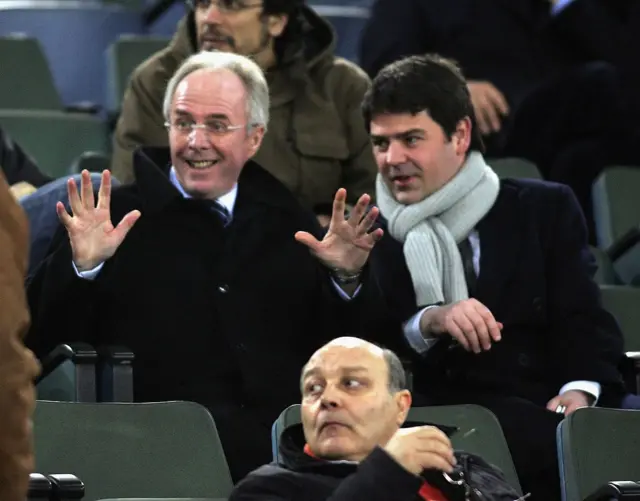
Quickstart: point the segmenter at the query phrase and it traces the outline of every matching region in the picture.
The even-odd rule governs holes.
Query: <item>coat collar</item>
[[[146,147],[137,149],[134,153],[134,168],[137,192],[143,200],[146,212],[159,212],[175,200],[184,198],[182,194],[171,181],[169,177],[171,162],[169,148],[161,147]],[[283,210],[300,212],[301,208],[287,188],[255,162],[251,160],[245,164],[238,180],[238,191],[234,209],[234,220],[236,212],[241,212],[249,205],[269,206]]]

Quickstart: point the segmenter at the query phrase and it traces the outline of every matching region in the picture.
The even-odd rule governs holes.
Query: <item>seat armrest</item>
[[[94,115],[99,114],[102,108],[99,104],[87,101],[83,102],[73,103],[65,106],[65,111],[72,113],[80,113]]]
[[[49,501],[52,493],[52,482],[45,476],[38,473],[31,473],[29,478],[28,491],[28,501]]]
[[[614,262],[626,253],[632,248],[640,242],[640,226],[635,226],[637,227],[630,228],[627,232],[617,239],[614,243],[610,245],[606,251],[606,253],[612,262]]]
[[[640,483],[633,481],[612,481],[600,487],[592,494],[585,498],[585,501],[604,501],[623,500],[634,501],[640,499]]]
[[[135,356],[133,352],[125,346],[117,345],[101,346],[98,351],[99,355],[98,385],[99,391],[98,400],[102,402],[133,402],[133,363]]]
[[[76,364],[89,364],[94,365],[97,361],[97,354],[95,349],[90,345],[86,343],[70,343],[59,345],[45,357],[41,361],[42,370],[36,379],[34,384],[37,384],[49,375],[66,361],[70,360]]]
[[[52,499],[56,501],[65,501],[80,500],[84,497],[85,491],[85,487],[82,481],[74,475],[70,474],[54,474],[50,475],[47,475],[52,485]]]

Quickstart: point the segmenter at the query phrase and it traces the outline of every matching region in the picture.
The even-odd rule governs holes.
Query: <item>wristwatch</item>
[[[348,285],[353,284],[358,282],[360,278],[362,273],[362,269],[358,270],[354,272],[349,272],[341,269],[333,268],[331,271],[332,277],[338,285]]]

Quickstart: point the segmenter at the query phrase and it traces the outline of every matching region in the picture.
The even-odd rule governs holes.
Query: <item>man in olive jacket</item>
[[[114,137],[112,172],[122,183],[133,182],[132,153],[137,146],[167,146],[167,137],[162,112],[164,91],[169,78],[188,56],[200,50],[218,50],[235,52],[253,58],[266,73],[271,95],[270,126],[255,160],[290,189],[302,204],[320,214],[330,214],[330,206],[337,188],[346,187],[350,203],[355,203],[362,194],[373,192],[376,169],[359,105],[370,83],[365,73],[355,65],[333,55],[336,38],[331,26],[300,0],[265,0],[261,3],[237,0],[214,2],[207,0],[192,0],[191,9],[179,24],[173,40],[167,47],[152,56],[135,70],[124,97]]]

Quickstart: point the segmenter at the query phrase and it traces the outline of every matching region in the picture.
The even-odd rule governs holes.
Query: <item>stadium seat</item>
[[[232,482],[214,421],[209,412],[198,404],[186,402],[138,403],[79,403],[38,401],[33,417],[36,464],[35,471],[47,475],[54,472],[71,472],[83,481],[85,488],[85,501],[94,501],[113,498],[209,498],[228,498],[232,488]]]
[[[337,38],[337,42],[335,51],[336,55],[340,56],[353,62],[358,63],[358,50],[360,41],[361,33],[364,28],[369,15],[369,7],[365,5],[359,5],[355,2],[340,2],[324,0],[320,2],[310,2],[310,6],[320,15],[330,22],[336,32]]]
[[[110,112],[115,113],[119,112],[120,104],[131,75],[137,66],[153,54],[167,46],[170,39],[166,37],[138,36],[123,35],[109,47],[107,53],[108,81],[108,88],[107,105]]]
[[[501,178],[519,178],[542,179],[540,172],[535,164],[525,159],[513,157],[508,158],[488,159],[487,162],[498,175]]]
[[[57,90],[45,55],[37,39],[19,35],[0,37],[0,60],[5,71],[0,72],[0,109],[16,109],[61,111],[63,107],[62,102]]]
[[[455,427],[459,429],[450,437],[455,449],[476,454],[498,467],[504,474],[507,480],[517,491],[521,493],[521,488],[505,438],[498,420],[492,412],[480,406],[474,405],[415,407],[410,409],[406,423],[440,424],[439,425]],[[272,445],[274,462],[279,459],[279,439],[284,430],[292,426],[301,426],[300,405],[296,404],[289,407],[283,411],[272,427]]]
[[[72,166],[78,157],[85,151],[94,151],[103,152],[107,151],[107,136],[105,124],[95,116],[79,113],[70,113],[50,111],[28,111],[0,110],[0,124],[12,138],[24,148],[34,159],[41,170],[52,177],[61,177],[70,174]]]
[[[42,400],[74,402],[96,402],[96,365],[98,356],[95,349],[90,345],[83,343],[71,343],[58,346],[46,357],[41,362],[42,370],[36,381],[37,399]]]
[[[106,93],[107,72],[104,60],[104,53],[109,45],[123,33],[140,34],[144,32],[140,11],[124,6],[93,1],[75,2],[60,0],[50,0],[39,5],[38,2],[0,2],[0,36],[19,32],[35,37],[39,40],[48,60],[55,83],[63,102],[68,105],[89,101],[103,106]]]
[[[557,438],[563,501],[583,501],[597,489],[608,481],[637,480],[640,476],[640,412],[631,410],[621,410],[601,408],[583,408],[575,411],[560,423],[557,430]]]
[[[604,170],[595,181],[593,187],[593,208],[598,246],[606,251],[614,265],[615,272],[624,284],[636,284],[640,282],[640,196],[640,169],[632,167],[613,166]]]

